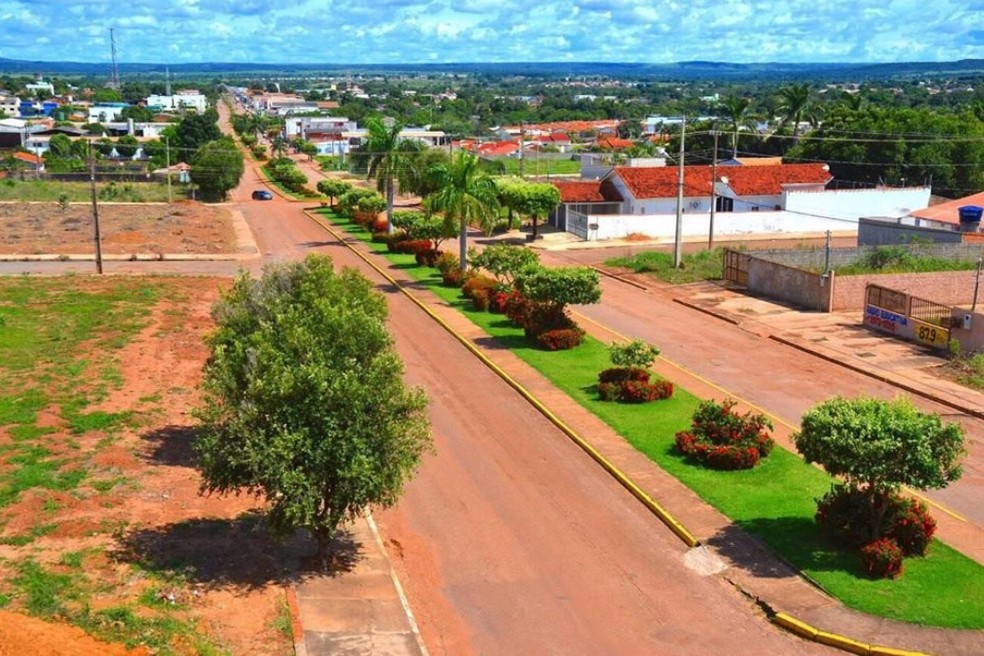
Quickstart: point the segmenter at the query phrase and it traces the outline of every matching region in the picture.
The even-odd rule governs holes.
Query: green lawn
[[[560,159],[555,160],[545,159],[538,159],[533,155],[532,157],[526,157],[523,163],[523,176],[576,175],[580,173],[580,160]],[[495,160],[497,164],[501,162],[504,167],[504,175],[519,175],[519,160],[514,158],[503,158]]]
[[[605,265],[626,268],[638,273],[651,273],[663,281],[675,284],[688,283],[706,280],[720,280],[723,275],[723,249],[718,248],[711,250],[705,250],[684,255],[681,268],[674,268],[672,254],[662,252],[650,251],[627,257],[613,258],[605,261]]]
[[[473,310],[456,289],[443,287],[437,271],[416,265],[412,256],[387,254],[385,244],[370,244],[371,250],[384,256],[464,314],[618,432],[643,453],[748,532],[756,535],[848,606],[858,610],[903,621],[949,627],[984,629],[984,567],[935,540],[927,557],[906,559],[904,576],[897,580],[870,580],[862,574],[858,555],[834,549],[820,537],[813,519],[816,498],[828,489],[833,480],[795,455],[778,447],[757,469],[735,472],[719,472],[688,464],[672,449],[674,433],[690,425],[689,417],[699,400],[678,386],[672,399],[639,406],[600,402],[592,390],[598,372],[610,366],[606,346],[591,338],[572,351],[549,352],[533,348],[505,316]],[[321,212],[333,223],[367,241],[370,234],[354,223],[325,210]],[[728,536],[702,536],[707,542],[726,541]]]
[[[64,194],[69,202],[91,202],[91,191],[89,183],[40,180],[28,180],[22,181],[7,179],[0,181],[0,201],[47,202],[57,202]],[[99,201],[114,202],[167,202],[167,184],[155,182],[126,183],[118,182],[100,182],[96,184]],[[172,199],[178,199],[186,196],[186,185],[179,185],[172,180]]]

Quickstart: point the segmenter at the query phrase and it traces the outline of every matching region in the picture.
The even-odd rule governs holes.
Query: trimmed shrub
[[[544,331],[535,336],[535,341],[542,347],[549,351],[564,350],[570,349],[580,345],[583,341],[585,334],[583,330],[575,326],[571,328],[567,328]]]
[[[673,382],[663,379],[658,379],[650,383],[656,388],[656,395],[655,400],[666,399],[672,397],[674,390]]]
[[[903,551],[894,539],[888,538],[881,538],[862,546],[861,551],[861,557],[864,570],[873,578],[897,578],[902,572]]]
[[[435,249],[432,248],[427,250],[417,252],[415,255],[415,260],[418,265],[434,267],[437,259],[439,256],[439,252]]]
[[[926,505],[919,501],[903,497],[897,497],[891,524],[888,535],[895,540],[906,556],[924,556],[935,532],[937,526],[935,520],[928,514]]]
[[[619,398],[620,390],[617,384],[608,382],[598,383],[597,389],[599,396],[602,401],[615,401]]]
[[[522,327],[526,325],[526,318],[529,311],[530,303],[519,290],[513,289],[506,298],[505,307],[505,312],[508,318],[516,325]]]
[[[490,305],[489,294],[486,290],[478,289],[473,292],[471,297],[473,308],[479,311],[487,311]]]
[[[767,456],[775,444],[767,432],[773,428],[771,423],[764,415],[748,413],[740,415],[732,410],[736,404],[735,400],[727,399],[721,405],[712,400],[703,401],[694,413],[691,430],[678,432],[675,438],[676,449],[690,460],[717,469],[741,469],[754,467],[760,459]]]
[[[404,239],[397,242],[393,245],[393,252],[398,253],[417,255],[417,253],[433,250],[433,243],[429,240],[418,240]]]
[[[657,388],[648,381],[638,380],[625,380],[619,384],[620,393],[619,400],[628,403],[646,403],[655,400],[657,396]]]
[[[474,300],[476,295],[480,295],[485,297],[485,308],[488,308],[488,298],[497,285],[497,281],[490,277],[481,274],[469,276],[462,286],[462,295],[469,299]]]
[[[374,232],[388,232],[388,221],[384,218],[377,218],[372,222],[371,231]]]
[[[651,374],[647,369],[639,367],[613,367],[605,370],[599,373],[599,383],[620,383],[628,381],[640,381],[649,382]]]
[[[442,272],[442,283],[448,287],[461,287],[464,282],[464,275],[459,268],[452,268]]]
[[[437,258],[434,266],[443,274],[452,269],[460,270],[460,262],[458,256],[449,252],[441,252]]]
[[[497,287],[492,293],[489,300],[489,310],[494,313],[503,313],[506,311],[506,307],[510,292]]]

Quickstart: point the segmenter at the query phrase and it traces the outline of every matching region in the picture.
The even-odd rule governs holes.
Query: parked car
[[[252,200],[273,200],[273,195],[270,191],[264,190],[256,190],[252,192]]]

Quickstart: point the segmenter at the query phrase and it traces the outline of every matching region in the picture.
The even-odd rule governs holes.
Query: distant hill
[[[572,76],[603,76],[621,78],[665,80],[776,80],[856,81],[874,79],[884,80],[902,77],[937,77],[984,73],[984,59],[967,59],[953,62],[915,62],[870,64],[818,63],[735,63],[704,61],[694,61],[665,64],[587,62],[543,62],[412,64],[380,64],[306,63],[298,64],[234,63],[208,62],[166,65],[172,74],[181,76],[202,75],[221,77],[373,73],[444,73],[541,76],[557,77]],[[31,61],[0,58],[0,73],[94,76],[109,76],[109,63]],[[120,75],[139,77],[164,76],[165,64],[143,63],[119,63]]]

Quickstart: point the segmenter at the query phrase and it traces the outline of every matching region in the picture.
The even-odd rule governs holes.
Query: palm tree
[[[369,155],[368,173],[366,177],[376,179],[378,192],[385,193],[386,203],[386,213],[389,233],[393,231],[392,219],[396,182],[406,183],[414,173],[412,162],[413,156],[421,151],[421,145],[417,142],[401,138],[402,124],[395,121],[389,128],[377,117],[370,117],[366,123],[368,137],[365,148]]]
[[[799,142],[799,125],[804,115],[810,113],[811,103],[809,84],[804,83],[781,88],[778,95],[778,110],[783,117],[781,122],[782,126],[791,121],[793,125],[794,144]]]
[[[490,233],[498,214],[498,189],[492,178],[480,168],[478,158],[471,153],[463,152],[453,158],[449,163],[434,165],[428,172],[428,176],[434,183],[436,190],[427,199],[428,209],[443,212],[446,223],[452,225],[457,221],[459,233],[459,263],[462,271],[467,270],[467,229],[470,224],[480,225],[486,233]]]
[[[732,160],[737,158],[739,130],[743,127],[747,127],[749,120],[747,113],[752,101],[747,97],[740,97],[733,95],[729,95],[724,100],[722,104],[725,111],[725,118],[729,121],[731,129],[732,145]]]

